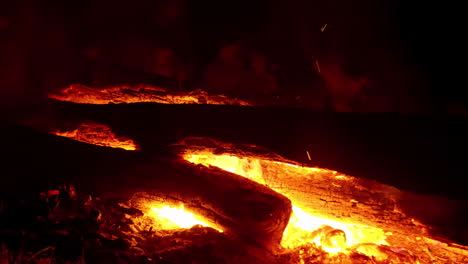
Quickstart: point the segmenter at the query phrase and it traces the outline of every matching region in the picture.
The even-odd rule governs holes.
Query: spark
[[[315,60],[315,62],[316,68],[318,73],[321,73],[320,66],[318,60]]]
[[[324,32],[327,26],[327,24],[324,24],[321,28],[321,32]]]
[[[311,157],[308,151],[306,151],[306,155],[307,154],[309,160],[311,160]]]

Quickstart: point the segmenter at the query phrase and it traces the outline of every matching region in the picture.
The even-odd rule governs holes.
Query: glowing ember
[[[293,212],[286,228],[283,233],[281,244],[288,255],[292,257],[289,263],[434,263],[465,263],[468,258],[468,248],[451,243],[446,243],[431,239],[427,232],[427,228],[416,220],[408,217],[399,209],[397,201],[402,192],[390,186],[341,174],[335,171],[319,168],[305,167],[272,154],[256,154],[252,146],[243,146],[242,150],[238,150],[232,145],[213,141],[206,144],[212,147],[188,146],[182,156],[188,162],[205,166],[214,166],[250,179],[264,185],[289,198],[293,205]],[[223,232],[217,225],[189,210],[177,199],[176,203],[167,201],[167,197],[163,198],[149,194],[145,198],[131,199],[132,206],[142,211],[144,215],[134,219],[134,230],[153,230],[160,231],[186,229],[198,226],[215,229]],[[84,123],[76,130],[65,132],[55,132],[55,134],[97,145],[134,150],[138,148],[132,140],[117,138],[108,126],[92,123]]]
[[[361,243],[387,244],[385,240],[386,236],[382,229],[344,223],[326,219],[308,214],[298,207],[293,206],[293,213],[288,226],[284,233],[282,243],[284,247],[293,248],[309,243],[314,243],[322,246],[323,249],[330,253],[338,253]]]
[[[111,130],[108,126],[102,124],[91,122],[81,123],[77,129],[71,131],[67,131],[63,132],[59,131],[51,132],[54,134],[61,136],[70,138],[78,141],[101,146],[116,148],[121,148],[127,150],[137,150],[138,146],[134,142],[133,140],[121,137],[117,137]]]
[[[190,92],[183,92],[171,91],[161,88],[147,85],[133,86],[116,86],[99,89],[77,84],[73,84],[55,93],[49,95],[49,97],[57,100],[83,104],[112,104],[149,102],[165,104],[200,104],[223,105],[241,105],[246,106],[251,104],[245,101],[228,97],[224,95],[211,95],[206,92],[201,90],[197,90]]]
[[[184,206],[180,206],[179,208],[166,205],[161,208],[151,208],[155,215],[155,218],[159,218],[162,223],[164,219],[167,220],[165,226],[171,228],[169,227],[174,226],[177,228],[190,228],[196,225],[207,226],[209,225],[196,218],[194,214],[185,211]]]

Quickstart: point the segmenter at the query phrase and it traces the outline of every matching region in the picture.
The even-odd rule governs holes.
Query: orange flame
[[[206,92],[201,90],[197,90],[190,92],[184,92],[170,91],[166,89],[147,85],[133,86],[116,86],[99,89],[77,84],[73,84],[54,93],[48,95],[49,97],[57,100],[83,104],[113,104],[149,102],[165,104],[200,104],[223,105],[240,105],[245,106],[252,105],[248,102],[233,98],[229,98],[224,95],[211,95]]]
[[[78,141],[101,146],[116,148],[121,148],[127,150],[137,150],[138,146],[134,142],[133,140],[121,137],[117,137],[111,130],[107,125],[91,122],[81,123],[77,129],[70,131],[61,132],[59,131],[51,132],[56,135],[70,138]]]

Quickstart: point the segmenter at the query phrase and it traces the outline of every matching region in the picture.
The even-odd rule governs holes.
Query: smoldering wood
[[[1,191],[30,193],[41,189],[45,190],[53,185],[72,184],[84,192],[125,201],[137,192],[145,192],[182,201],[191,209],[217,222],[226,232],[269,250],[275,250],[278,246],[291,213],[291,204],[287,198],[263,186],[236,175],[218,169],[198,167],[183,161],[177,157],[165,156],[100,147],[78,142],[53,135],[38,133],[29,129],[3,124],[1,131],[2,138],[8,138],[2,148],[3,158]]]

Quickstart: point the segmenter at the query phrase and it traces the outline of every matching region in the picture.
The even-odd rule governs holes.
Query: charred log
[[[127,200],[136,192],[145,192],[175,200],[182,201],[191,209],[218,223],[226,232],[271,250],[278,248],[284,230],[288,222],[291,211],[290,201],[283,196],[263,186],[236,175],[217,169],[198,167],[183,161],[176,157],[151,156],[144,153],[98,147],[51,135],[42,134],[14,126],[4,126],[1,133],[3,137],[9,139],[1,149],[6,158],[2,169],[5,176],[2,185],[2,192],[15,191],[30,192],[35,189],[66,183],[75,185],[79,189],[91,194]]]

